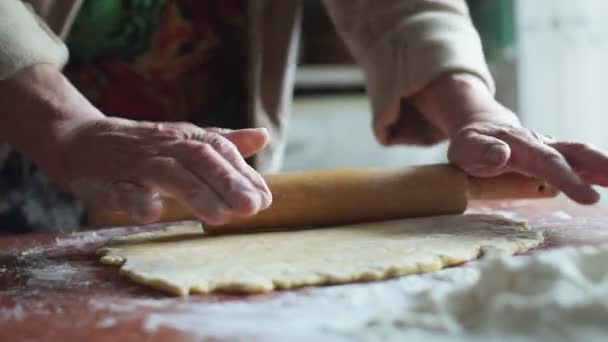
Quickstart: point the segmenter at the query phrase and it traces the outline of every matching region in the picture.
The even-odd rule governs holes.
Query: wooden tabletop
[[[334,332],[311,328],[301,322],[326,319],[334,312],[324,312],[325,317],[316,310],[322,302],[326,311],[336,310],[335,319],[344,319],[356,314],[357,310],[349,310],[348,306],[356,305],[356,298],[347,298],[354,293],[374,293],[381,301],[383,296],[390,296],[390,290],[399,280],[318,288],[305,288],[300,290],[252,296],[191,296],[187,298],[176,298],[132,284],[120,275],[115,267],[99,265],[94,251],[110,238],[134,232],[163,229],[164,225],[153,225],[145,227],[115,228],[58,235],[36,234],[4,237],[0,238],[0,341],[139,341],[184,341],[199,340],[220,341],[241,339],[267,341],[280,337],[299,340],[349,340]],[[504,202],[479,202],[472,205],[470,211],[501,214],[511,218],[528,220],[533,228],[544,231],[545,241],[542,248],[572,245],[608,243],[608,209],[599,206],[581,207],[562,199],[552,200]]]

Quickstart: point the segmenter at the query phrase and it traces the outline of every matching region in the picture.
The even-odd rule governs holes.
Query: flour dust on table
[[[467,273],[467,280],[463,281],[461,269],[448,269],[442,282],[430,281],[427,288],[412,295],[405,292],[397,299],[398,304],[376,310],[364,324],[359,323],[336,330],[360,337],[365,335],[365,340],[401,340],[406,337],[421,341],[427,341],[439,337],[444,341],[608,341],[608,246],[602,247],[568,247],[518,258],[497,255],[484,257],[479,266],[470,270],[477,274]]]

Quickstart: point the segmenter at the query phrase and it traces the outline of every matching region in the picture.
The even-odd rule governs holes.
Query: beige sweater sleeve
[[[485,82],[490,90],[494,92],[494,84],[485,61],[479,36],[471,22],[465,0],[324,0],[331,17],[354,57],[363,70],[374,116],[374,132],[379,142],[386,145],[405,143],[429,145],[445,138],[437,128],[431,126],[407,99],[442,74],[453,72],[463,72],[475,75]]]
[[[61,40],[53,34],[39,17],[37,17],[21,0],[0,0],[0,80],[8,78],[21,69],[36,64],[46,63],[63,67],[68,58],[68,50]]]

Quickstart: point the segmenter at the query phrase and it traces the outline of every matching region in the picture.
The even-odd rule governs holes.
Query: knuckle
[[[235,150],[235,146],[227,139],[221,135],[215,132],[207,132],[203,141],[208,144],[212,146],[219,152],[223,154],[226,153],[232,152]]]
[[[210,144],[206,143],[200,143],[192,146],[192,151],[198,158],[209,159],[213,156],[214,149]]]
[[[213,145],[218,145],[223,143],[222,141],[224,138],[219,134],[215,132],[210,131],[206,131],[205,136],[203,140],[207,143]]]
[[[545,153],[541,153],[538,159],[542,164],[559,164],[562,162],[563,158],[560,154],[553,152],[543,152]]]
[[[150,161],[150,166],[158,170],[166,172],[173,172],[178,166],[179,168],[179,163],[175,158],[167,157],[155,157],[157,158],[152,158]]]
[[[508,126],[504,125],[497,128],[496,127],[495,133],[494,135],[498,138],[502,140],[507,140],[513,137],[518,137],[522,138],[526,136],[526,132],[523,130],[514,126]]]
[[[589,144],[578,142],[573,142],[568,144],[572,147],[571,148],[577,151],[591,150],[595,149],[595,147]]]
[[[206,203],[207,201],[207,192],[199,188],[189,188],[187,189],[183,189],[181,195],[184,198],[190,202],[188,203]]]
[[[474,139],[474,137],[480,133],[473,129],[467,129],[460,131],[456,136],[454,140],[455,142],[468,141],[472,139]]]
[[[182,140],[187,138],[186,133],[182,130],[174,126],[168,124],[162,123],[154,123],[152,128],[154,135],[168,140]]]
[[[223,189],[228,192],[233,193],[237,193],[249,190],[246,184],[242,178],[237,176],[234,172],[226,169],[221,169],[223,170],[218,170],[218,182]]]
[[[116,127],[115,126],[112,122],[108,121],[100,120],[94,121],[96,122],[91,123],[89,127],[88,128],[94,131],[99,131],[103,132],[112,130]]]
[[[528,131],[529,135],[534,141],[544,143],[547,139],[545,136],[535,131],[529,130]]]

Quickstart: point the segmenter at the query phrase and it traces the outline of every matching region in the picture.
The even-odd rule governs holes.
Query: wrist
[[[439,128],[446,136],[451,137],[463,128],[473,123],[484,122],[498,123],[516,126],[520,125],[518,117],[495,100],[493,95],[485,84],[477,76],[461,73],[443,75],[434,81],[413,97],[414,104],[430,123]]]
[[[0,117],[0,138],[20,151],[27,158],[36,163],[48,172],[60,171],[62,142],[79,126],[92,120],[98,120],[104,117],[65,77],[54,65],[39,64],[22,70],[9,79],[0,81],[0,108],[4,109]]]

